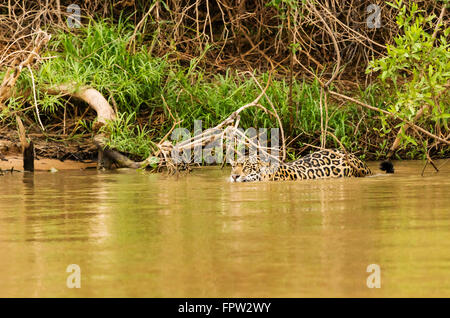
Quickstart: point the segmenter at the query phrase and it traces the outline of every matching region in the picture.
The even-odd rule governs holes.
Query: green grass
[[[45,87],[67,83],[74,83],[78,86],[88,85],[100,91],[110,102],[115,101],[119,111],[119,119],[106,128],[110,135],[110,146],[142,158],[147,157],[153,148],[153,142],[158,142],[169,130],[173,123],[165,106],[162,95],[173,115],[182,121],[181,126],[193,132],[194,120],[203,120],[203,129],[217,125],[239,107],[251,101],[260,94],[260,89],[250,77],[245,77],[235,71],[229,70],[222,74],[209,75],[197,67],[198,59],[192,61],[190,67],[183,67],[165,57],[151,56],[138,33],[137,39],[140,46],[135,55],[127,51],[127,44],[133,32],[133,27],[122,21],[114,25],[104,22],[93,22],[74,33],[58,33],[51,41],[46,56],[52,58],[44,60],[35,74],[38,89]],[[320,111],[319,107],[320,87],[317,82],[308,83],[302,80],[295,80],[293,84],[293,102],[295,110],[294,123],[290,125],[291,112],[288,103],[289,86],[286,80],[273,79],[267,93],[281,117],[285,130],[291,138],[301,135],[290,147],[299,149],[304,143],[319,144],[320,126]],[[360,109],[354,105],[337,106],[329,99],[329,129],[350,151],[367,150],[367,146],[360,142],[375,135],[374,127],[380,126],[376,112],[364,111],[364,118]],[[276,120],[257,109],[248,109],[242,113],[240,126],[245,129],[249,127],[264,128],[276,127]],[[60,99],[42,93],[38,94],[38,102],[43,114],[49,116],[65,106]],[[376,86],[359,93],[364,101],[378,107],[383,107],[382,95]],[[32,87],[28,72],[23,72],[18,86],[24,89]],[[379,140],[365,140],[374,143],[372,151],[381,157],[386,152]],[[267,82],[268,74],[258,74],[257,79],[263,86]],[[340,147],[329,135],[327,142],[328,147]],[[154,124],[155,118],[163,114],[163,121]],[[271,108],[266,100],[262,99],[261,105]],[[137,125],[137,118],[141,118],[141,124]]]

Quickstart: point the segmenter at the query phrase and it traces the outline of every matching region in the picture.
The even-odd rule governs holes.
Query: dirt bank
[[[56,159],[51,159],[44,158],[37,160],[35,160],[34,167],[36,171],[49,171],[53,169],[60,170],[76,170],[96,167],[96,162],[80,162],[71,160],[67,160],[63,161]],[[8,170],[12,169],[23,171],[23,160],[22,156],[18,155],[12,156],[7,156],[0,160],[0,170]]]
[[[69,142],[65,141],[51,141],[44,137],[36,137],[32,138],[35,145],[35,159],[34,166],[36,171],[47,171],[53,168],[59,170],[63,170],[84,169],[92,167],[96,167],[96,149],[91,142],[84,140],[73,141]],[[21,153],[21,149],[20,142],[15,131],[9,131],[5,134],[4,130],[0,136],[0,170],[8,170],[13,169],[23,171],[23,157]]]

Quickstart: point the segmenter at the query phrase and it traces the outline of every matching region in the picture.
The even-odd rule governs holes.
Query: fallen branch
[[[113,162],[117,164],[121,167],[136,169],[141,168],[142,164],[134,161],[130,159],[124,155],[114,150],[113,150],[106,146],[105,141],[106,139],[104,135],[100,134],[94,137],[94,144],[97,146],[99,158],[98,159],[99,166],[107,169],[111,169]]]
[[[263,88],[251,73],[257,84],[261,89],[261,93],[251,102],[242,106],[232,113],[224,120],[214,127],[206,130],[200,134],[186,140],[180,142],[175,145],[166,140],[168,133],[156,146],[158,150],[152,154],[145,160],[139,164],[141,167],[147,165],[157,157],[158,163],[158,169],[165,167],[171,171],[176,170],[180,164],[175,162],[171,157],[172,151],[183,152],[205,146],[206,144],[215,142],[220,140],[223,149],[223,140],[226,139],[231,146],[238,135],[246,144],[258,149],[260,154],[278,162],[281,160],[272,154],[273,148],[264,147],[256,143],[238,129],[240,118],[240,113],[246,109],[253,107],[258,108],[276,118],[280,126],[283,144],[283,161],[284,159],[286,150],[282,125],[279,117],[274,106],[266,94],[268,88],[270,83],[270,74],[266,86]],[[261,105],[259,102],[265,96],[274,111],[272,111]],[[176,118],[170,113],[170,109],[165,104],[174,122]],[[226,149],[226,154],[223,164],[226,160],[226,157],[229,153],[229,146]],[[180,122],[175,122],[170,132]],[[233,161],[232,157],[227,159]]]

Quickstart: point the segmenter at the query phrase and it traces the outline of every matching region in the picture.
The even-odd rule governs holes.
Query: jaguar
[[[315,179],[324,178],[361,177],[372,175],[370,168],[362,161],[352,154],[336,149],[323,149],[307,155],[295,161],[283,163],[275,163],[263,160],[257,155],[250,156],[242,162],[233,162],[230,180],[232,182],[274,181]],[[394,167],[390,161],[385,161],[380,164],[380,169],[389,173],[394,173]]]

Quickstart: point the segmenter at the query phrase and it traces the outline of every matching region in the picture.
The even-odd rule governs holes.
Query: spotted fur
[[[235,182],[268,181],[295,180],[326,178],[355,177],[362,177],[373,174],[368,166],[352,154],[348,154],[336,149],[331,150],[322,150],[312,153],[292,162],[276,164],[262,161],[257,155],[246,159],[243,163],[233,163],[230,181]]]

